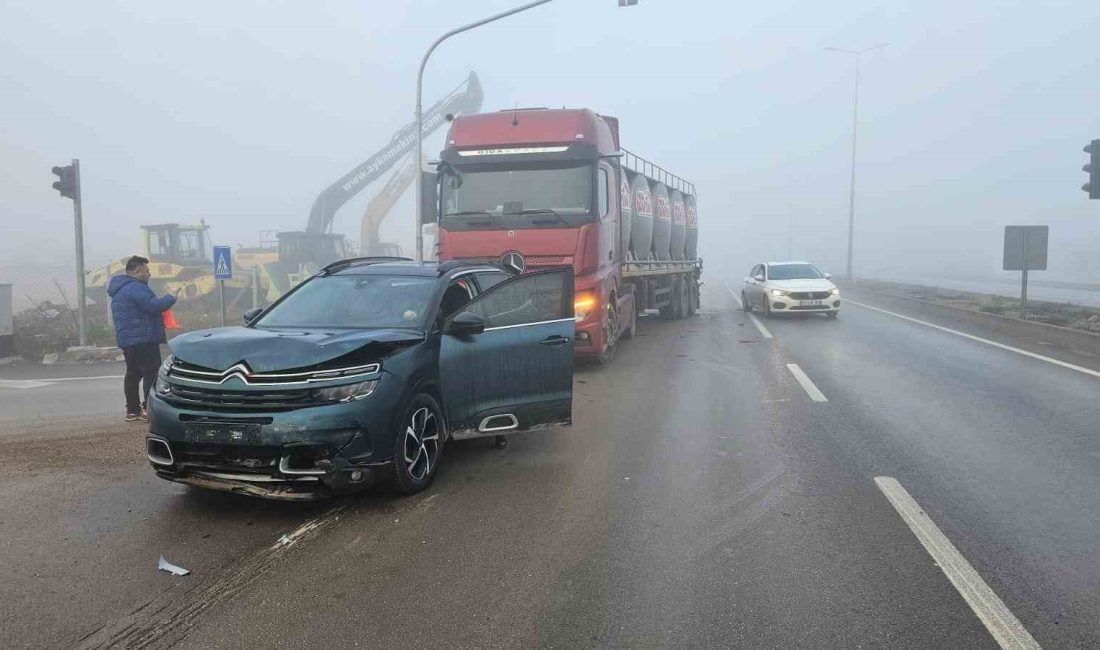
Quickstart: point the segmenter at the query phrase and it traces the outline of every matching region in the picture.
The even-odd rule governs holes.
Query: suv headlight
[[[376,379],[368,381],[328,388],[313,389],[313,397],[319,401],[340,402],[350,402],[365,398],[372,394],[378,382]]]
[[[778,297],[785,297],[789,295],[787,291],[776,289],[772,289],[771,292],[772,295]]]
[[[829,292],[830,294],[834,296],[838,296],[840,292],[838,287],[833,287]]]
[[[172,388],[171,384],[163,374],[156,378],[154,385],[154,387],[156,394],[164,396],[165,395],[170,395]]]
[[[160,366],[159,373],[163,375],[167,375],[171,367],[174,362],[174,355],[169,354],[164,360]]]

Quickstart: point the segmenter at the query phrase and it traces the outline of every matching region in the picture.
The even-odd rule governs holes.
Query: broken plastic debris
[[[284,533],[277,541],[277,546],[284,545],[288,545],[292,543],[292,540]]]
[[[171,573],[178,576],[183,576],[188,575],[190,571],[181,567],[172,564],[165,559],[163,555],[159,557],[158,569],[164,571]]]

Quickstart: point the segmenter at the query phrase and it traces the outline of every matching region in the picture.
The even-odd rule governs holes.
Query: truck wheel
[[[680,285],[681,289],[680,296],[680,307],[678,317],[682,319],[690,317],[691,313],[691,307],[692,301],[690,284],[687,282],[681,282]]]
[[[420,492],[430,485],[442,456],[445,434],[445,425],[438,402],[428,394],[420,393],[412,399],[403,418],[399,421],[393,465],[392,484],[396,491],[404,495],[410,495]]]
[[[618,324],[617,311],[616,307],[609,302],[606,323],[604,329],[604,345],[597,358],[601,365],[608,365],[613,361],[617,345]]]
[[[688,316],[690,317],[695,315],[698,311],[700,307],[700,301],[701,299],[699,285],[696,281],[689,281],[688,285],[690,289],[689,294],[690,299]]]

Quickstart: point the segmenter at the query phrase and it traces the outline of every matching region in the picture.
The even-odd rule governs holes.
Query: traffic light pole
[[[83,232],[82,217],[82,194],[81,189],[79,159],[73,159],[72,163],[77,191],[73,201],[74,209],[74,217],[76,260],[78,320],[78,337],[79,345],[83,346],[87,345],[86,326],[86,293],[85,289]]]

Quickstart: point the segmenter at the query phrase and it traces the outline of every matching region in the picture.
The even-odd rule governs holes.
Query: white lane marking
[[[747,314],[764,339],[773,339],[772,335],[756,317],[753,313],[749,312]],[[725,283],[725,286],[739,306],[743,308],[743,304],[739,297],[729,285]]]
[[[4,380],[0,379],[0,388],[24,389],[44,387],[51,385],[50,383],[31,380]]]
[[[1036,649],[1041,647],[968,562],[924,512],[919,505],[896,479],[885,475],[874,478],[876,484],[997,642],[1003,649]]]
[[[1043,361],[1092,376],[1100,378],[1100,371],[1094,370],[1028,351],[1001,343],[924,321],[908,316],[851,300],[847,298],[845,302],[929,327],[988,345],[1028,357]]]
[[[814,402],[827,402],[828,400],[801,368],[796,364],[786,364],[788,369],[794,376],[798,382]]]
[[[46,378],[23,380],[10,380],[0,379],[0,388],[5,388],[26,389],[52,386],[55,382],[113,379],[114,380],[123,379],[125,375],[118,375],[116,376],[67,377],[65,378]]]

